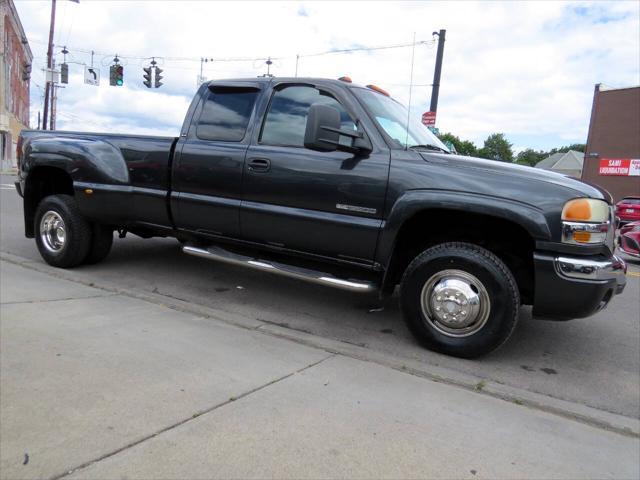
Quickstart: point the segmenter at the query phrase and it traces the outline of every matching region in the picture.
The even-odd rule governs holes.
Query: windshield
[[[431,145],[444,150],[448,152],[449,150],[431,131],[418,120],[413,117],[409,118],[409,127],[407,133],[407,123],[408,117],[406,107],[395,100],[382,94],[363,88],[357,88],[352,90],[363,102],[367,110],[375,119],[378,124],[395,143],[397,148],[405,148],[415,146]]]

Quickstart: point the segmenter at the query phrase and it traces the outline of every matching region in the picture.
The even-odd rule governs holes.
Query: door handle
[[[270,160],[265,158],[252,158],[248,164],[248,168],[250,171],[262,173],[270,171]]]

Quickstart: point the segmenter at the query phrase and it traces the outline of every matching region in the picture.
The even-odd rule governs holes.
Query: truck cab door
[[[239,237],[239,212],[244,161],[252,129],[252,119],[261,87],[258,82],[234,82],[230,83],[213,83],[200,91],[200,102],[195,106],[189,127],[184,128],[176,148],[172,171],[171,208],[176,229],[212,236],[235,238]]]
[[[361,108],[348,93],[337,87],[318,87],[309,84],[281,83],[273,86],[268,104],[263,107],[265,111],[261,129],[254,132],[254,140],[248,150],[244,166],[243,195],[240,218],[242,235],[244,239],[274,247],[364,264],[372,264],[379,232],[382,222],[390,159],[390,150],[373,140],[374,148],[371,153],[363,156],[341,151],[319,152],[304,148],[304,137],[308,108],[315,103],[325,103],[338,109],[341,113],[342,127],[355,129],[355,119],[364,115]]]

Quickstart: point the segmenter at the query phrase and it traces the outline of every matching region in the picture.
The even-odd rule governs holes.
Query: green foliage
[[[516,163],[524,165],[534,166],[549,155],[547,152],[541,151],[536,151],[529,148],[518,153],[516,157]]]
[[[514,156],[512,149],[512,145],[505,137],[503,133],[493,133],[484,141],[484,145],[478,152],[480,157],[505,162],[513,162]]]
[[[440,140],[447,145],[452,144],[456,152],[461,155],[472,156],[477,156],[477,147],[470,141],[466,140],[462,140],[454,134],[450,133],[444,133],[439,136]]]
[[[565,146],[558,148],[554,148],[552,149],[548,152],[546,152],[545,156],[548,156],[558,152],[565,153],[569,151],[569,150],[573,150],[581,152],[585,152],[586,150],[586,144],[570,144],[572,145]]]
[[[512,149],[512,145],[505,137],[503,133],[495,133],[490,135],[484,142],[484,146],[478,149],[474,143],[470,141],[461,139],[452,133],[446,132],[439,135],[439,139],[448,146],[452,146],[458,154],[463,155],[480,157],[495,160],[509,162],[513,162],[524,165],[534,166],[542,160],[555,153],[560,152],[565,153],[571,150],[583,152],[587,149],[585,144],[573,144],[552,149],[548,151],[536,150],[529,148],[520,152],[515,157]]]

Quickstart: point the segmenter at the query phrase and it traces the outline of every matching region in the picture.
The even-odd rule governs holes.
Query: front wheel
[[[515,279],[506,265],[494,254],[476,245],[456,242],[437,245],[423,252],[414,259],[405,271],[401,285],[401,305],[406,323],[413,334],[426,348],[459,357],[470,358],[489,353],[503,344],[513,332],[517,321],[520,302],[519,293]]]
[[[52,266],[63,268],[69,268],[79,265],[86,257],[90,249],[92,236],[90,225],[80,213],[73,197],[69,195],[53,195],[45,198],[41,201],[36,210],[34,224],[35,238],[38,249],[43,259]]]

